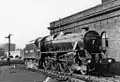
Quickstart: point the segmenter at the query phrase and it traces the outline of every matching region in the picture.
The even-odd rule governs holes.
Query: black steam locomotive
[[[41,38],[37,38],[35,42],[35,44],[38,50],[37,50],[39,53],[39,63],[38,61],[39,68],[45,69],[48,70],[58,71],[65,72],[74,73],[89,74],[95,72],[101,74],[103,74],[108,71],[108,69],[111,63],[114,63],[115,61],[114,59],[110,58],[107,57],[107,48],[109,47],[108,42],[108,40],[107,33],[104,31],[100,34],[97,32],[93,30],[89,30],[89,32],[85,27],[81,33],[61,33],[48,36]]]

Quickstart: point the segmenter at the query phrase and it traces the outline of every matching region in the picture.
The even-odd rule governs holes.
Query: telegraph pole
[[[9,66],[10,64],[10,48],[11,38],[12,34],[9,34],[8,37],[4,37],[7,38],[8,38],[8,57],[7,60]]]

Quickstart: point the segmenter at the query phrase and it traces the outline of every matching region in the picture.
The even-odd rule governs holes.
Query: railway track
[[[82,82],[80,81],[87,82],[120,82],[120,76],[112,77],[101,77],[88,75],[84,75],[74,74],[66,73],[53,71],[41,69],[26,69],[26,67],[24,66],[18,66],[16,67],[21,68],[27,70],[36,72],[41,73],[46,76],[48,77],[52,77],[51,78],[63,81],[70,82]]]

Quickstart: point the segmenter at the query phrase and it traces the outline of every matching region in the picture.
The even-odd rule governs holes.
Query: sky
[[[50,31],[46,28],[50,26],[50,22],[57,20],[60,18],[64,18],[65,17],[76,13],[81,11],[95,6],[99,4],[101,4],[101,0],[0,0],[0,29],[1,27],[0,36],[0,44],[3,44],[8,42],[8,39],[6,38],[4,38],[10,34],[12,34],[11,38],[11,42],[16,44],[16,47],[19,48],[24,48],[25,46],[25,44],[29,43],[29,41],[33,40],[39,37],[42,37],[50,34],[49,33]]]

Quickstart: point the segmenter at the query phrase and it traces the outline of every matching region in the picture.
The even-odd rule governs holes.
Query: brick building
[[[102,31],[106,31],[108,36],[109,43],[109,47],[107,53],[108,51],[108,56],[120,61],[120,0],[102,0],[102,4],[100,4],[92,8],[85,10],[81,12],[79,12],[70,16],[63,18],[59,20],[54,21],[50,23],[50,27],[47,28],[50,30],[50,34],[53,34],[58,33],[62,31],[63,32],[81,32],[81,28],[88,27],[89,27],[90,30],[95,30],[99,32],[100,34]]]
[[[0,58],[2,55],[3,57],[5,52],[4,49],[0,47]]]
[[[11,59],[15,59],[16,57],[17,56],[23,58],[24,54],[23,50],[21,49],[17,49],[19,50],[11,51],[10,52],[10,56],[14,57]],[[8,57],[9,53],[7,52],[5,52],[5,54],[8,58],[9,56]]]
[[[4,50],[6,52],[8,52],[9,43],[4,44],[0,45]],[[10,46],[10,51],[15,51],[16,47],[17,46],[13,43],[11,43]]]

